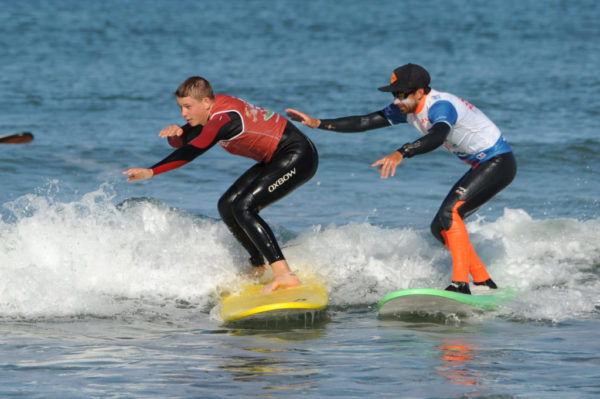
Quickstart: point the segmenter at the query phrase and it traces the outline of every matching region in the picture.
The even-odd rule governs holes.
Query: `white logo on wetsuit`
[[[462,197],[463,196],[467,193],[467,189],[463,187],[458,187],[455,192],[457,194]]]
[[[295,168],[285,174],[281,177],[273,184],[269,186],[268,191],[271,192],[275,191],[277,188],[287,181],[296,174],[296,168]]]

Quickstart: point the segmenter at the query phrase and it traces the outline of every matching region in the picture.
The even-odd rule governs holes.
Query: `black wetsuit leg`
[[[316,172],[318,165],[318,154],[312,142],[299,130],[292,123],[288,122],[278,147],[269,163],[258,163],[245,172],[225,193],[219,201],[218,208],[223,220],[236,238],[250,254],[250,260],[253,266],[260,266],[264,264],[264,257],[270,263],[280,260],[285,259],[271,229],[258,213],[267,206],[279,200],[312,178]]]
[[[463,220],[475,212],[480,207],[512,182],[516,174],[516,162],[513,154],[510,152],[498,155],[470,170],[454,185],[440,207],[431,225],[431,233],[443,244],[445,244],[444,239],[441,233],[444,230],[449,230],[452,223],[452,212],[457,202],[465,201],[457,210],[459,215]]]

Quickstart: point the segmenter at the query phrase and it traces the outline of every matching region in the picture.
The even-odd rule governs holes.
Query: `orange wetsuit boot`
[[[486,286],[492,289],[496,289],[497,287],[493,280],[492,280],[483,263],[480,259],[472,246],[473,245],[469,245],[471,252],[469,256],[469,271],[473,279],[474,284],[477,286]]]
[[[445,242],[446,247],[450,250],[453,264],[453,271],[452,284],[445,289],[470,294],[469,284],[469,273],[473,276],[473,280],[477,285],[484,284],[493,287],[487,283],[488,279],[494,285],[484,265],[477,255],[470,241],[466,227],[462,219],[458,213],[458,209],[465,201],[458,201],[452,209],[452,222],[450,228],[441,232]]]
[[[456,223],[454,220],[451,227],[449,230],[443,230],[441,233],[445,241],[445,245],[451,252],[453,271],[452,280],[452,284],[445,289],[447,290],[470,294],[469,283],[469,279],[468,250],[465,246],[464,238],[465,236],[456,225],[461,224],[464,228],[464,223]]]

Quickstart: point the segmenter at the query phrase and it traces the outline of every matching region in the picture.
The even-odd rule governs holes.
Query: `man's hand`
[[[396,167],[402,162],[404,157],[400,152],[397,151],[375,162],[370,166],[374,167],[378,167],[381,171],[381,179],[387,179],[390,175],[390,171],[392,177],[395,175]]]
[[[128,177],[127,181],[138,180],[144,180],[153,177],[154,173],[152,169],[138,168],[132,168],[122,172],[122,174],[131,176],[129,177]]]
[[[176,136],[180,136],[183,134],[183,130],[180,126],[176,125],[171,125],[166,128],[160,131],[159,134],[160,137],[164,138]]]
[[[304,125],[312,128],[316,128],[320,126],[321,121],[317,119],[313,118],[306,114],[296,110],[287,108],[285,111],[289,118],[296,122],[300,122]]]

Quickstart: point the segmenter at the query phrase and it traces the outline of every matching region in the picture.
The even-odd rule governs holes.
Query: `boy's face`
[[[181,109],[181,116],[188,122],[190,126],[204,125],[208,120],[212,106],[212,102],[207,96],[201,100],[191,97],[177,97],[176,100]]]

